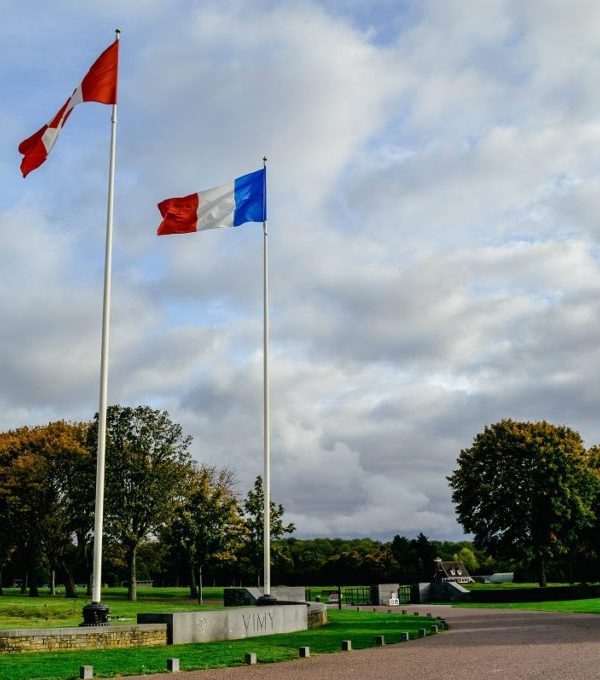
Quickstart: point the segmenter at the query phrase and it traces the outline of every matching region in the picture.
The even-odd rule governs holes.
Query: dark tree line
[[[137,581],[153,580],[156,584],[189,586],[190,596],[202,601],[203,584],[236,585],[260,585],[262,579],[264,495],[260,476],[244,498],[238,495],[232,470],[202,465],[193,461],[188,453],[191,441],[165,412],[142,406],[136,408],[113,406],[107,410],[107,427],[103,581],[111,585],[127,583],[129,599],[136,599]],[[0,433],[0,511],[4,520],[0,525],[0,593],[2,580],[21,582],[33,597],[39,593],[40,581],[53,583],[55,573],[67,597],[76,597],[76,584],[90,583],[97,437],[97,420],[87,423],[58,422]],[[469,543],[430,542],[423,534],[413,539],[397,536],[390,543],[367,539],[286,539],[296,528],[284,520],[284,506],[271,502],[272,575],[274,583],[294,585],[374,583],[388,581],[404,583],[431,578],[434,557],[451,558],[460,550],[469,550]],[[466,558],[477,561],[473,551]]]
[[[271,502],[272,583],[292,585],[350,585],[388,582],[405,584],[432,579],[434,558],[460,559],[472,574],[513,571],[520,580],[597,581],[600,550],[600,447],[585,448],[577,432],[545,423],[519,423],[506,420],[486,428],[458,458],[457,468],[449,478],[459,521],[475,541],[447,542],[398,535],[386,543],[370,539],[290,538],[296,527],[284,521],[284,506]],[[135,408],[112,406],[108,410],[103,581],[110,585],[127,584],[129,598],[136,599],[137,580],[153,580],[156,584],[189,586],[190,596],[202,600],[203,585],[252,585],[261,584],[263,545],[263,490],[260,476],[244,497],[240,497],[232,470],[197,464],[188,453],[191,441],[165,412],[141,406]],[[54,574],[68,598],[76,596],[76,584],[90,585],[93,525],[97,420],[87,423],[57,422],[0,433],[0,584],[17,582],[34,597],[43,581],[54,588]]]

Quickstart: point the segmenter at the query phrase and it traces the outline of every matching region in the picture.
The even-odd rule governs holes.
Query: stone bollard
[[[310,657],[310,647],[306,646],[304,646],[299,648],[299,657],[302,658],[306,658]]]
[[[79,678],[82,680],[92,680],[93,678],[93,666],[87,665],[83,665],[85,666],[80,666],[80,671]]]
[[[410,640],[410,636],[409,632],[401,632],[400,635],[400,641],[408,641]]]
[[[420,628],[418,631],[419,638],[420,637],[426,637],[427,633],[426,629],[424,628]]]
[[[384,646],[385,644],[385,639],[384,635],[376,635],[375,638],[375,645],[378,646]]]
[[[179,658],[168,658],[166,663],[168,672],[179,672],[180,670],[180,662]]]
[[[256,653],[246,653],[245,656],[245,663],[248,665],[256,665],[257,663],[257,658]]]
[[[351,651],[352,649],[352,644],[351,640],[343,640],[341,643],[341,647],[342,651]]]

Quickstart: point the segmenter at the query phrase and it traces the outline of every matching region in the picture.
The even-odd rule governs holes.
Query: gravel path
[[[445,617],[451,629],[430,638],[365,650],[324,655],[275,664],[146,676],[129,676],[128,680],[151,680],[179,678],[183,680],[385,680],[494,680],[532,679],[539,680],[600,680],[600,616],[593,615],[468,608],[453,608],[442,605],[407,606],[408,610]]]

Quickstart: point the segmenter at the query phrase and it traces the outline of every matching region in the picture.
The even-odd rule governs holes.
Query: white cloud
[[[3,148],[12,149],[53,113],[111,37],[118,14],[123,29],[118,137],[110,401],[159,405],[195,437],[194,452],[202,460],[234,466],[244,490],[262,470],[261,225],[184,237],[155,238],[158,200],[213,186],[257,167],[263,154],[269,155],[273,412],[273,490],[303,534],[390,536],[401,533],[459,537],[446,480],[458,453],[485,424],[507,417],[551,420],[576,427],[591,444],[600,438],[597,422],[598,322],[599,99],[595,28],[600,10],[592,1],[521,3],[513,0],[383,3],[224,1],[193,4],[175,1],[35,5],[38,20],[26,39],[26,56],[15,59],[15,27],[25,20],[21,4],[5,3],[0,66],[6,97],[0,115]],[[0,245],[2,332],[0,339],[0,424],[6,428],[58,418],[89,418],[96,411],[109,110],[93,103],[76,109],[48,162],[22,182],[16,151],[0,160]]]

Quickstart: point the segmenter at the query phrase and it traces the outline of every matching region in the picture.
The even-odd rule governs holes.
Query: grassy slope
[[[309,646],[312,654],[338,652],[343,639],[351,639],[354,650],[374,646],[374,635],[384,634],[388,643],[399,642],[400,632],[407,631],[415,638],[419,628],[429,628],[436,621],[428,618],[382,613],[330,610],[330,623],[322,629],[234,641],[133,649],[88,651],[84,650],[52,653],[0,654],[0,678],[9,678],[13,680],[69,680],[79,677],[79,665],[93,665],[95,677],[108,677],[165,671],[167,658],[176,657],[180,660],[182,670],[223,667],[243,664],[245,652],[256,652],[259,663],[288,660],[298,657],[298,646]]]
[[[88,600],[84,595],[75,600],[57,596],[53,597],[46,595],[35,598],[21,595],[17,589],[5,589],[6,594],[0,597],[0,629],[17,628],[78,626],[82,620],[82,608]],[[111,623],[127,625],[135,623],[137,612],[155,612],[185,610],[195,610],[205,608],[221,608],[223,600],[223,588],[204,588],[205,605],[201,606],[194,600],[189,598],[189,588],[139,588],[137,602],[126,601],[126,588],[108,588],[103,590],[102,601],[109,606],[111,616],[123,618],[121,621],[115,620]]]
[[[465,607],[486,608],[493,608],[558,612],[583,613],[600,614],[600,598],[591,598],[589,599],[582,599],[555,601],[527,602],[511,603],[465,603],[455,604],[455,606]],[[490,590],[524,588],[538,588],[538,583],[515,583],[487,584],[473,583],[466,586],[470,590]],[[550,583],[547,587],[567,586],[571,584],[565,583]]]
[[[507,582],[498,584],[490,583],[478,583],[462,584],[469,590],[489,590],[508,589],[531,588],[535,588],[539,587],[538,583],[518,583]],[[547,585],[549,587],[568,586],[568,583],[551,583]]]
[[[560,612],[581,613],[600,614],[600,598],[593,598],[591,599],[586,599],[555,601],[529,602],[517,603],[457,603],[453,606],[465,607],[509,609]]]

